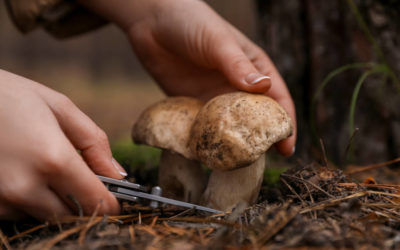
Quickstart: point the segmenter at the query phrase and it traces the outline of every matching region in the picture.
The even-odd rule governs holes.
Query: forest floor
[[[278,183],[263,186],[257,204],[247,207],[241,203],[232,211],[221,214],[204,214],[200,212],[168,206],[156,209],[136,204],[122,203],[124,213],[119,216],[88,216],[61,218],[53,223],[43,223],[27,221],[2,225],[0,233],[0,245],[6,249],[223,249],[331,249],[396,249],[400,247],[400,185],[386,183],[385,179],[398,174],[397,170],[386,166],[399,161],[399,159],[390,162],[363,167],[350,167],[345,173],[340,170],[315,163],[306,165],[300,164],[281,174]],[[375,181],[379,178],[381,183]]]

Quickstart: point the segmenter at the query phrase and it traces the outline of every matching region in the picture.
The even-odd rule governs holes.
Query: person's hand
[[[294,104],[286,85],[273,64],[264,51],[219,16],[204,2],[195,0],[134,0],[126,1],[117,0],[112,2],[104,0],[81,0],[81,2],[120,25],[127,33],[133,48],[142,63],[168,95],[182,95],[199,97],[206,100],[216,95],[237,89],[249,92],[264,93],[277,101],[284,107],[291,117],[294,124],[294,132],[292,136],[278,144],[278,150],[284,155],[291,155],[294,150],[296,135],[296,120]]]
[[[91,214],[100,203],[99,214],[119,214],[119,204],[115,198],[98,179],[94,173],[120,179],[124,173],[116,161],[112,162],[112,157],[107,138],[104,132],[98,127],[85,115],[65,96],[37,83],[4,71],[0,70],[0,215],[0,219],[13,219],[29,215],[41,220],[53,219],[57,216],[67,215],[77,211],[77,203],[79,203],[84,214]]]

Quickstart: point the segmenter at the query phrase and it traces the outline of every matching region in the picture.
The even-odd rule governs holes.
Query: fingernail
[[[292,151],[292,156],[294,154],[296,150],[296,146],[293,146]]]
[[[112,163],[113,165],[120,175],[125,176],[123,177],[127,176],[127,172],[125,170],[113,157],[112,159]]]
[[[270,76],[264,75],[257,73],[250,73],[245,79],[246,83],[250,85],[254,85],[257,84],[266,79],[270,80],[271,78]]]

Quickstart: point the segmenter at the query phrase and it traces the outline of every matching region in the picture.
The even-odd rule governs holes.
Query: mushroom
[[[197,115],[192,127],[190,140],[188,144],[199,160],[212,170],[206,189],[201,199],[202,205],[225,211],[234,208],[238,202],[255,203],[262,183],[266,160],[265,153],[271,145],[291,135],[292,131],[291,119],[282,107],[272,99],[264,95],[241,92],[234,92],[215,97],[203,106]]]
[[[169,97],[153,105],[145,110],[140,116],[134,125],[132,131],[132,138],[135,143],[148,145],[161,148],[162,152],[160,162],[158,176],[159,185],[163,191],[163,196],[188,202],[198,203],[202,193],[206,187],[207,178],[199,162],[194,160],[195,157],[187,147],[190,130],[194,119],[203,104],[202,102],[194,98],[186,97]]]

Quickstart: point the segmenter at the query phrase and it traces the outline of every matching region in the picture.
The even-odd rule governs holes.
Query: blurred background
[[[4,1],[0,1],[0,68],[36,81],[65,94],[82,110],[98,124],[108,134],[111,141],[118,140],[129,136],[132,124],[143,109],[164,97],[164,95],[152,79],[143,69],[133,53],[125,36],[118,28],[111,24],[86,34],[64,40],[58,40],[39,28],[27,34],[21,34],[13,24],[7,13]],[[255,26],[254,5],[251,1],[241,0],[231,4],[229,10],[223,7],[229,2],[225,0],[213,1],[213,6],[230,19],[249,36],[255,36]]]
[[[130,127],[139,113],[147,106],[163,97],[162,93],[138,63],[122,32],[112,25],[108,25],[95,31],[76,37],[64,40],[57,40],[40,28],[26,35],[20,33],[11,21],[5,9],[4,2],[0,0],[0,68],[36,81],[52,88],[67,95],[70,99],[102,128],[103,128],[112,140],[129,135]]]

